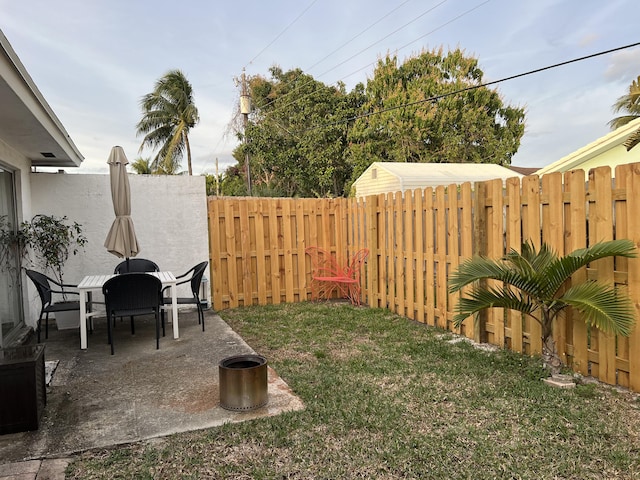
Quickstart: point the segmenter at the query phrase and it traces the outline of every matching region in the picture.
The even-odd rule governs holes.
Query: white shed
[[[392,192],[411,190],[442,185],[461,184],[467,182],[472,183],[500,178],[504,182],[507,178],[516,177],[522,177],[522,175],[508,168],[495,164],[429,163],[378,162],[373,162],[353,184],[356,197]]]

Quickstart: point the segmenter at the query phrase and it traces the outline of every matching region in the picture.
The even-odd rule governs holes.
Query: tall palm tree
[[[635,244],[629,240],[615,240],[596,244],[560,257],[545,243],[538,252],[530,242],[522,244],[522,253],[513,250],[501,260],[494,260],[483,257],[475,257],[462,263],[450,278],[450,292],[456,292],[468,285],[473,285],[467,296],[461,295],[453,325],[459,326],[467,317],[485,309],[494,307],[515,310],[531,317],[541,325],[543,350],[542,357],[544,365],[554,373],[559,373],[562,363],[552,334],[553,320],[568,307],[573,307],[587,324],[617,335],[629,336],[635,321],[633,305],[629,297],[620,293],[615,287],[594,281],[588,281],[565,288],[567,282],[576,271],[599,259],[612,256],[635,257]],[[480,280],[490,279],[502,282],[499,286],[489,288],[480,286]]]
[[[199,114],[194,102],[192,86],[183,73],[179,70],[171,70],[156,82],[153,92],[143,96],[140,103],[143,114],[142,118],[137,125],[137,135],[145,135],[139,150],[141,152],[146,145],[152,148],[161,148],[153,160],[152,166],[154,170],[165,172],[177,172],[182,155],[186,151],[188,163],[188,174],[192,175],[191,153],[188,134],[190,130],[199,122]]]
[[[613,119],[609,122],[609,126],[614,130],[640,117],[640,75],[629,87],[628,93],[618,98],[613,107],[614,113],[625,112],[628,114]],[[640,143],[640,129],[638,129],[624,142],[624,146],[629,150]]]

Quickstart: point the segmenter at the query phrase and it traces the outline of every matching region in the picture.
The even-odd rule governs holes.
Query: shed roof
[[[421,187],[455,184],[461,184],[467,182],[476,182],[490,180],[499,178],[504,180],[513,177],[522,177],[522,175],[505,167],[495,164],[441,163],[416,163],[394,162],[374,162],[367,170],[374,168],[380,168],[386,170],[393,175],[401,179],[405,186],[413,185]]]

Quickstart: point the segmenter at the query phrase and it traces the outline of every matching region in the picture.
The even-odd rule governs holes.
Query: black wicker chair
[[[156,349],[159,349],[161,296],[162,286],[160,279],[154,276],[143,273],[131,273],[126,275],[119,275],[108,280],[103,286],[103,293],[105,298],[108,332],[108,340],[111,347],[111,354],[114,355],[114,345],[111,318],[131,316],[131,333],[135,334],[134,316],[154,314],[156,324]],[[164,324],[163,326],[163,337],[164,335]]]
[[[37,341],[40,342],[41,336],[41,322],[44,315],[45,321],[45,339],[48,339],[48,318],[50,313],[69,311],[80,311],[80,306],[79,301],[67,301],[53,302],[53,294],[68,295],[78,295],[78,292],[65,290],[65,288],[74,288],[78,285],[63,284],[39,272],[32,270],[26,270],[27,275],[35,285],[41,300],[41,309],[37,324]]]
[[[194,304],[197,306],[198,316],[198,323],[202,325],[202,330],[205,331],[204,314],[199,295],[201,283],[204,273],[208,264],[208,260],[198,264],[183,274],[175,278],[179,280],[175,286],[190,282],[191,289],[192,293],[192,297],[177,297],[177,303],[182,305],[189,304]],[[166,292],[170,287],[165,287],[162,292],[163,292],[163,306],[171,305],[172,301],[171,297],[166,297]],[[164,326],[164,313],[165,307],[162,311],[162,322]]]
[[[114,272],[115,274],[134,273],[159,272],[159,266],[154,262],[150,260],[138,258],[131,258],[123,261],[116,266]]]

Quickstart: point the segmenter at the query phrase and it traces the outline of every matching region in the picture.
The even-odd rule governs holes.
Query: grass
[[[640,479],[640,403],[635,395],[598,384],[583,384],[572,390],[549,388],[540,379],[545,376],[539,360],[504,351],[488,352],[465,342],[453,342],[451,334],[413,322],[383,310],[353,307],[346,304],[318,304],[302,303],[221,311],[222,316],[279,374],[305,403],[305,409],[272,417],[103,450],[81,453],[67,470],[67,478],[78,479],[308,479],[405,478],[442,479]]]

